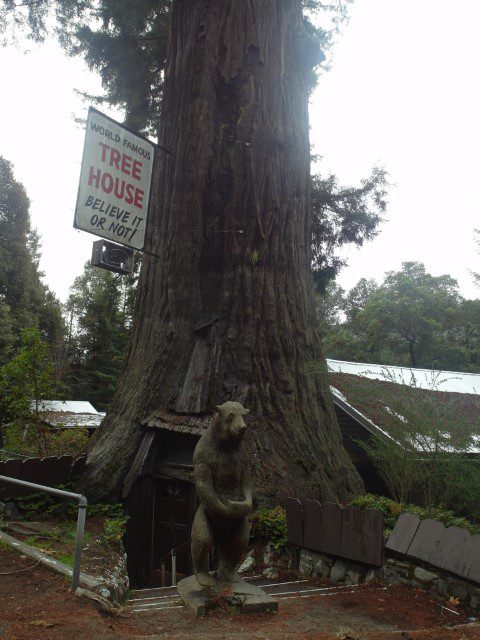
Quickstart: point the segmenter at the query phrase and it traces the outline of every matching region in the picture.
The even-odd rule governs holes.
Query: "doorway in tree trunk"
[[[154,485],[153,549],[151,571],[151,584],[162,585],[162,559],[165,563],[166,585],[171,584],[171,551],[175,549],[177,580],[190,575],[192,566],[190,550],[190,535],[194,512],[194,487],[191,483],[176,479],[154,478]]]
[[[124,542],[127,555],[128,572],[131,585],[138,588],[163,586],[162,567],[162,559],[165,563],[164,579],[167,586],[171,584],[171,551],[175,549],[176,559],[177,579],[190,574],[191,570],[190,543],[190,532],[197,503],[193,481],[193,472],[192,459],[197,437],[192,435],[173,433],[159,429],[152,439],[147,436],[149,447],[144,460],[140,477],[134,482],[126,499],[126,508],[129,518]]]

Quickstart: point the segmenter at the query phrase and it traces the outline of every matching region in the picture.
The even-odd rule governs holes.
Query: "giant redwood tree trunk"
[[[120,495],[145,434],[142,424],[153,412],[167,421],[181,415],[183,422],[210,414],[216,404],[232,398],[249,407],[250,444],[257,488],[264,496],[295,495],[326,499],[345,498],[361,489],[361,482],[343,448],[328,387],[313,310],[313,288],[310,269],[310,228],[309,195],[310,156],[307,103],[316,50],[303,26],[300,0],[174,0],[164,90],[163,116],[159,143],[175,155],[158,154],[147,253],[143,259],[131,342],[126,365],[112,405],[89,450],[85,488],[93,496]]]

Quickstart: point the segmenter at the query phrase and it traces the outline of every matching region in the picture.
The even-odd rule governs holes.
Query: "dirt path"
[[[480,625],[469,625],[447,629],[445,625],[467,623],[470,613],[459,610],[460,616],[443,610],[438,603],[430,600],[424,593],[404,587],[385,588],[365,586],[351,592],[322,597],[314,597],[282,601],[278,615],[245,616],[219,612],[198,620],[184,609],[174,609],[117,617],[113,617],[98,611],[95,606],[81,600],[72,594],[65,579],[39,566],[32,567],[33,561],[18,556],[4,547],[0,547],[0,573],[23,570],[19,573],[0,575],[0,640],[153,640],[164,638],[207,640],[216,639],[324,640],[480,640]]]

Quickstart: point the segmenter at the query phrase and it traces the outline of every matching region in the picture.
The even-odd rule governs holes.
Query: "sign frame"
[[[150,224],[150,211],[152,196],[153,179],[155,172],[157,149],[157,144],[153,142],[147,137],[122,124],[95,108],[90,106],[88,110],[85,133],[85,137],[82,155],[81,168],[77,191],[77,195],[74,213],[73,227],[76,229],[103,239],[129,248],[135,251],[143,252],[145,249],[147,234]],[[86,142],[87,140],[89,119],[92,112],[99,115],[116,126],[141,139],[150,145],[152,150],[152,169],[149,184],[149,192],[148,201],[146,204],[146,216],[143,243],[141,247],[135,247],[116,238],[114,240],[109,236],[103,235],[91,230],[86,229],[77,223],[77,217],[82,178],[85,164],[87,147]]]

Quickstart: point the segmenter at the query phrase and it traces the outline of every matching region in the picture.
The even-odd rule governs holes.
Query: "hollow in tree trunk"
[[[119,496],[145,437],[144,423],[152,413],[171,421],[180,416],[183,422],[211,414],[215,405],[231,398],[249,407],[249,439],[257,494],[277,499],[281,494],[332,500],[344,499],[361,490],[362,483],[342,445],[332,403],[314,315],[309,201],[310,167],[308,96],[318,52],[304,27],[300,0],[174,0],[164,87],[159,144],[175,154],[158,153],[147,243],[140,276],[131,342],[125,368],[107,416],[89,447],[85,481],[86,492],[96,497]]]

